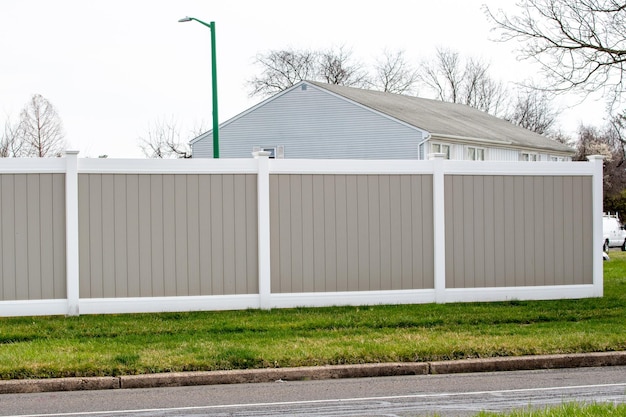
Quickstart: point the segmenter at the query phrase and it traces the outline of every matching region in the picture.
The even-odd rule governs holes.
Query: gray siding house
[[[429,153],[444,153],[447,158],[457,160],[540,161],[556,161],[571,160],[574,150],[560,143],[469,106],[402,95],[308,81],[302,81],[290,88],[267,99],[220,125],[220,156],[224,158],[249,158],[253,151],[268,150],[277,158],[374,159],[427,159]],[[211,130],[190,141],[193,158],[209,158],[213,156]]]

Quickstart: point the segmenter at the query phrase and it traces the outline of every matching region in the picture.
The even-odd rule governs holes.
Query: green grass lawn
[[[231,369],[401,361],[415,361],[539,354],[613,351],[626,349],[626,253],[611,251],[611,261],[605,262],[605,297],[600,299],[462,304],[316,308],[185,313],[114,315],[67,317],[0,318],[0,379],[76,376],[97,376],[179,371]]]
[[[621,404],[617,405],[611,404],[566,404],[556,407],[551,407],[539,410],[524,410],[514,411],[510,413],[494,413],[484,412],[477,414],[477,417],[622,417],[626,415],[626,404]]]

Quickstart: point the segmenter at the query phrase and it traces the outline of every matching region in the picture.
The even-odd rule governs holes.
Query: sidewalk
[[[429,362],[365,364],[291,368],[276,368],[245,370],[168,373],[108,377],[62,378],[27,380],[8,380],[0,381],[0,394],[86,390],[147,388],[204,385],[272,382],[279,381],[291,381],[390,376],[462,373],[586,367],[617,366],[626,366],[626,351],[616,352],[509,357]]]

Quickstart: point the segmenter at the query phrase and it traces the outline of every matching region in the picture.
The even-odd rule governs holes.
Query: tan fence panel
[[[591,177],[535,176],[496,176],[446,175],[445,180],[446,283],[447,288],[565,285],[593,284],[592,260],[592,181]]]
[[[65,202],[65,174],[0,174],[0,300],[19,300],[62,299],[66,297]]]
[[[80,295],[83,298],[182,296],[237,294],[253,294],[258,292],[257,192],[256,175],[178,174],[79,174]]]
[[[390,290],[434,288],[434,280],[432,175],[298,175],[277,174],[270,176],[271,256],[272,293],[281,293]]]

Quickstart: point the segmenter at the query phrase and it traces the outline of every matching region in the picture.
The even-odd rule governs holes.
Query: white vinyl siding
[[[519,161],[519,151],[514,149],[496,148],[488,148],[487,155],[488,156],[487,160],[510,161]]]
[[[423,132],[385,116],[309,85],[306,89],[295,88],[273,98],[224,124],[220,130],[220,156],[224,158],[250,158],[253,147],[268,144],[279,144],[284,146],[284,158],[370,159],[418,159],[418,143],[423,140]],[[192,144],[193,157],[212,157],[212,138],[210,134]]]

